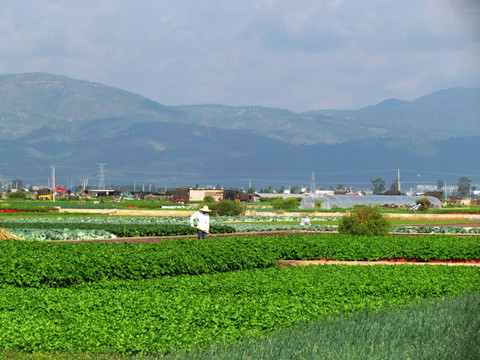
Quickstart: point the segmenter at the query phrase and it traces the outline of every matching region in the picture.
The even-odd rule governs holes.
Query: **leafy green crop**
[[[195,239],[167,240],[159,244],[143,243],[139,244],[125,243],[116,244],[96,243],[54,243],[19,241],[0,241],[0,285],[7,284],[39,287],[43,286],[62,287],[108,279],[132,279],[153,278],[183,274],[194,274],[211,273],[274,266],[276,262],[269,253],[256,247],[256,243],[246,239],[222,240],[210,239],[199,241]]]
[[[467,359],[476,360],[480,350],[480,319],[478,315],[480,307],[480,293],[473,293],[423,301],[408,307],[397,307],[393,309],[384,309],[373,312],[361,311],[348,317],[342,316],[309,324],[301,324],[291,329],[276,332],[259,339],[247,338],[236,344],[214,344],[205,349],[196,349],[189,351],[178,350],[155,358],[165,360],[186,360],[229,359],[233,360],[254,359],[272,360],[283,359],[314,359],[331,360],[354,359],[434,359],[438,360]]]
[[[11,230],[10,229],[11,233],[24,240],[33,240],[37,241],[52,240],[75,240],[98,239],[105,239],[116,238],[115,235],[104,230],[74,230],[65,228],[63,229],[52,229],[48,230],[36,229],[17,229]]]
[[[286,260],[295,259],[306,260],[323,258],[339,260],[371,260],[403,258],[421,260],[464,260],[480,259],[480,240],[476,237],[431,236],[409,237],[396,236],[376,237],[361,237],[333,234],[303,235],[212,238],[200,241],[196,239],[166,240],[159,244],[133,243],[108,244],[104,243],[54,243],[19,241],[0,241],[0,284],[11,284],[19,286],[46,286],[61,287],[103,280],[156,278],[166,276],[223,272],[245,269],[271,267],[275,265],[275,260]]]
[[[371,310],[409,304],[425,299],[476,291],[480,291],[480,269],[473,267],[419,266],[374,266],[362,267],[328,265],[302,268],[277,268],[237,271],[224,274],[205,274],[197,276],[180,276],[134,281],[106,281],[67,288],[20,288],[8,285],[0,289],[0,348],[4,350],[46,351],[51,352],[68,351],[100,353],[105,352],[148,354],[197,346],[204,347],[213,342],[231,342],[246,337],[257,337],[302,323],[309,323],[341,314],[349,314],[361,310]]]
[[[129,224],[107,223],[93,223],[55,222],[28,222],[27,224],[20,222],[15,222],[1,221],[0,223],[3,228],[10,230],[15,233],[15,229],[21,229],[64,230],[91,230],[102,231],[113,234],[119,237],[137,237],[160,236],[191,235],[196,234],[196,230],[189,225],[173,224]],[[209,228],[211,233],[233,233],[235,230],[227,225],[213,225]]]

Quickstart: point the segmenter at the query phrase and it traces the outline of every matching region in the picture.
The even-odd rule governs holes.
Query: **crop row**
[[[318,235],[258,236],[246,237],[211,238],[200,241],[195,239],[167,240],[159,244],[133,243],[108,244],[102,243],[55,243],[16,241],[0,241],[0,284],[7,284],[38,287],[42,286],[61,287],[104,280],[125,279],[133,280],[185,274],[191,275],[276,266],[276,260],[307,260],[324,258],[338,260],[373,260],[388,259],[435,260],[480,260],[480,240],[476,237],[429,236],[411,237],[394,236],[382,237],[358,237],[346,235],[323,234]]]
[[[57,222],[70,223],[88,223],[111,224],[188,224],[188,217],[156,216],[66,216],[58,216],[58,214],[52,214],[52,216],[37,216],[33,213],[32,216],[24,217],[18,217],[0,218],[0,224],[7,223],[34,223],[38,222],[45,223],[53,223]],[[230,224],[230,223],[239,224],[270,223],[274,224],[278,222],[293,221],[300,223],[300,218],[292,216],[277,217],[269,216],[229,216],[213,217],[210,218],[210,223],[215,225]],[[320,221],[325,221],[338,220],[338,217],[311,217],[311,220]]]
[[[64,217],[35,217],[13,217],[0,219],[0,227],[5,228],[12,233],[22,238],[32,240],[59,240],[95,238],[121,237],[191,235],[195,234],[195,230],[188,226],[188,219],[184,217],[153,217],[98,216]],[[337,231],[337,227],[333,225],[317,225],[305,226],[280,224],[278,218],[270,217],[246,217],[242,223],[240,217],[222,217],[212,218],[211,233],[251,232],[297,230],[320,231]],[[480,234],[480,228],[476,227],[468,228],[454,226],[450,227],[424,226],[393,226],[392,233],[423,233],[446,234]],[[320,217],[313,220],[327,221],[337,219],[333,217]],[[298,218],[281,218],[282,221],[298,220]],[[103,234],[99,232],[97,237],[95,231],[103,231]],[[86,234],[86,230],[91,230],[91,233]],[[40,229],[44,230],[43,234]],[[76,234],[73,230],[77,230]]]
[[[423,233],[446,234],[480,234],[480,227],[475,227],[469,228],[454,226],[420,226],[395,226],[392,228],[392,232],[401,233]]]
[[[6,229],[10,233],[25,240],[35,240],[39,241],[50,240],[72,240],[95,239],[105,239],[121,237],[163,236],[186,235],[193,235],[195,231],[187,225],[172,225],[168,224],[148,226],[149,225],[123,225],[119,224],[106,226],[103,225],[97,226],[70,223],[70,224],[41,225],[37,223],[32,226],[27,225],[10,227]],[[212,225],[211,230],[212,234],[225,233],[250,232],[285,231],[303,231],[307,230],[311,232],[336,232],[338,227],[330,225],[313,225],[308,227],[297,225],[265,224],[231,224],[226,226],[218,225]],[[460,234],[480,234],[480,228],[446,227],[395,227],[392,232],[397,233]],[[110,231],[104,230],[106,227]]]
[[[22,230],[28,229],[51,230],[101,230],[115,235],[119,237],[137,237],[160,236],[192,235],[198,232],[189,225],[183,224],[134,224],[88,223],[51,222],[46,223],[42,222],[34,222],[26,224],[19,222],[12,222],[2,221],[0,226],[15,234],[17,229]],[[225,225],[213,225],[209,228],[211,233],[233,233],[234,229]]]
[[[271,255],[255,248],[256,242],[243,241],[235,244],[234,240],[218,241],[170,240],[157,244],[137,244],[125,243],[117,244],[95,243],[53,243],[22,241],[0,241],[0,284],[10,284],[20,286],[41,286],[62,287],[89,282],[94,282],[103,280],[155,278],[182,274],[197,275],[195,274],[222,272],[260,267],[274,266],[275,262]]]
[[[61,240],[76,240],[99,239],[107,239],[118,238],[115,234],[100,229],[96,230],[70,229],[62,227],[58,229],[6,229],[9,233],[24,240],[42,241]]]
[[[0,289],[0,348],[30,351],[58,352],[69,351],[99,353],[103,352],[157,354],[174,349],[206,346],[212,342],[232,341],[247,337],[259,337],[276,330],[290,328],[300,323],[308,323],[341,314],[351,314],[356,311],[405,305],[425,299],[480,290],[480,269],[475,267],[413,266],[408,265],[359,267],[328,265],[302,268],[279,268],[244,270],[222,274],[207,274],[196,276],[163,277],[159,279],[102,282],[67,288],[22,288],[7,286]]]

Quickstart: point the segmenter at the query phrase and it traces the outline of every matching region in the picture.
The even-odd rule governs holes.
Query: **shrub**
[[[280,198],[273,201],[272,204],[273,208],[278,209],[297,209],[299,206],[299,201],[297,198],[291,197],[293,198],[288,198],[286,199]]]
[[[361,205],[353,207],[351,211],[342,218],[339,223],[338,230],[340,234],[361,235],[370,236],[381,235],[385,235],[389,233],[392,227],[392,225],[388,219],[383,216],[378,207]]]
[[[315,205],[315,209],[318,210],[320,210],[322,205],[322,200],[320,199],[318,200],[316,200],[314,204]]]
[[[431,203],[429,199],[425,197],[418,199],[414,202],[417,204],[421,204],[420,210],[422,211],[426,211],[430,209]]]
[[[279,199],[282,199],[282,197],[280,196],[276,197],[260,197],[259,200],[261,202],[272,202]]]
[[[212,211],[213,210],[217,215],[224,216],[232,216],[243,215],[245,211],[245,207],[240,203],[235,201],[229,200],[222,200],[217,203],[206,203]]]
[[[7,193],[7,199],[24,200],[26,200],[27,196],[27,193],[23,191],[18,191],[16,192],[11,192]]]
[[[212,195],[206,195],[204,198],[203,202],[207,204],[215,203],[216,202]]]

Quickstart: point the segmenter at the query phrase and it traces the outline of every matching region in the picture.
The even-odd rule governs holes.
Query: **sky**
[[[455,87],[480,87],[480,0],[170,0],[55,0],[0,0],[0,75],[30,72],[46,72],[99,83],[136,93],[165,105],[185,105],[210,103],[238,106],[255,105],[287,109],[297,112],[319,109],[356,109],[392,98],[410,101],[435,91]]]

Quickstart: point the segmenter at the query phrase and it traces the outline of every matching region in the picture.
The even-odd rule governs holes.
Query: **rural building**
[[[224,198],[225,200],[236,201],[240,201],[240,192],[237,190],[225,190],[224,193]]]
[[[143,191],[133,192],[134,191],[130,192],[134,197],[137,197],[141,199],[145,199],[146,196],[163,196],[167,195],[163,192],[147,192]]]
[[[170,190],[168,193],[167,191],[167,195],[173,195],[173,201],[178,202],[184,202],[184,203],[189,201],[189,188],[175,188],[171,194]]]
[[[243,202],[251,202],[256,201],[256,197],[255,194],[247,193],[240,193],[239,196],[239,200]]]
[[[206,195],[207,196],[212,196],[214,200],[218,202],[219,201],[223,200],[224,196],[224,190],[222,189],[219,190],[215,189],[190,189],[189,194],[189,200],[192,201],[203,201]]]
[[[443,193],[440,191],[429,191],[424,193],[424,196],[429,196],[434,197],[440,200],[441,201],[443,201]]]
[[[116,196],[120,196],[121,194],[122,193],[118,190],[102,189],[95,190],[89,189],[90,190],[85,190],[85,195],[88,197],[97,197]]]

